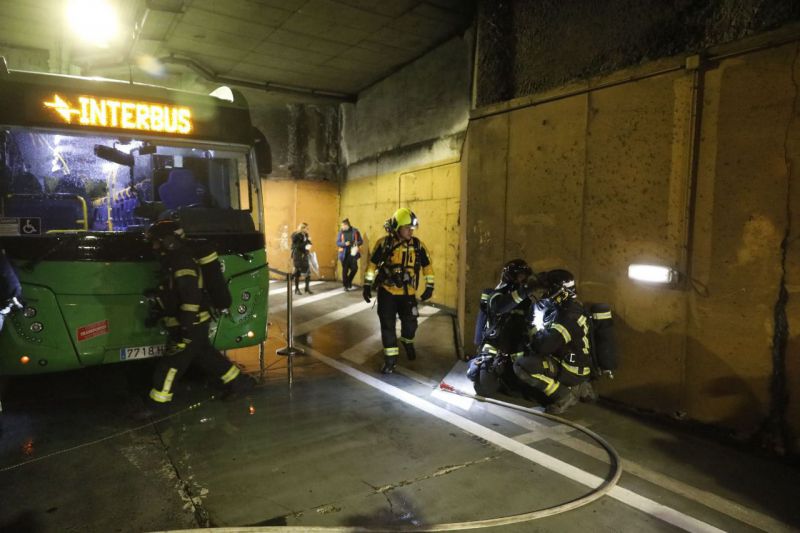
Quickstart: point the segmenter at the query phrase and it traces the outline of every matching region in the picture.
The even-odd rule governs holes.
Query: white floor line
[[[293,308],[301,307],[305,305],[327,299],[344,293],[344,289],[340,287],[336,289],[326,291],[307,296],[296,296],[293,300]],[[286,303],[284,299],[283,303],[270,307],[270,313],[284,311],[286,308]]]
[[[771,532],[786,532],[797,531],[795,528],[774,518],[710,492],[694,487],[664,474],[656,472],[629,460],[622,459],[622,464],[624,471],[663,488],[680,495],[756,528]],[[561,437],[553,437],[558,442],[575,450],[607,463],[609,459],[603,450],[592,444],[571,436],[565,435]]]
[[[769,516],[712,493],[707,492],[632,462],[623,459],[624,471],[671,491],[689,498],[710,508],[754,527],[767,531],[795,531],[792,527]],[[598,447],[569,435],[572,430],[566,426],[549,426],[524,415],[490,404],[480,404],[490,413],[529,430],[529,432],[513,438],[521,444],[537,442],[545,438],[555,440],[575,450],[608,463],[608,456]],[[362,365],[367,358],[381,348],[380,333],[374,334],[341,353],[341,356]],[[354,305],[305,323],[300,326],[305,332],[342,318],[369,306],[369,304]],[[426,386],[435,387],[437,383],[409,369],[398,367],[397,372],[417,381]],[[420,323],[439,311],[433,307],[421,307]],[[322,296],[331,293],[338,294],[341,289],[314,296]],[[316,322],[312,327],[311,322]]]
[[[592,488],[599,486],[603,479],[549,455],[525,445],[497,432],[409,393],[345,364],[326,356],[307,346],[302,346],[306,352],[326,364],[384,393],[496,445],[529,460],[585,486]],[[682,529],[694,532],[722,532],[712,525],[624,488],[616,486],[608,493],[610,497]]]
[[[371,308],[373,304],[360,301],[337,310],[326,314],[305,322],[294,327],[294,334],[295,336],[304,334],[333,322],[340,320],[354,314]]]
[[[287,287],[282,287],[280,288],[274,289],[270,289],[269,294],[271,296],[278,294],[286,293]],[[309,286],[313,287],[319,285],[326,282],[324,281],[312,281],[314,282],[310,282]]]

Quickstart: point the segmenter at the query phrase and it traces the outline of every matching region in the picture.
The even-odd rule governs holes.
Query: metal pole
[[[287,356],[287,373],[288,383],[291,387],[293,383],[293,359],[294,355],[300,355],[305,354],[303,350],[295,347],[293,344],[293,309],[292,305],[293,299],[293,293],[291,284],[292,280],[292,275],[287,273],[287,346],[276,351],[277,355],[283,356]]]
[[[259,344],[259,356],[260,378],[260,383],[264,384],[265,376],[265,341]]]

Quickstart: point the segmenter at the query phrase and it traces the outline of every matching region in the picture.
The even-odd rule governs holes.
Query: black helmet
[[[547,290],[547,297],[552,299],[558,303],[568,298],[576,298],[576,285],[574,276],[569,271],[561,269],[555,269],[545,273],[544,277]]]
[[[165,219],[156,222],[150,226],[146,233],[147,240],[162,239],[169,236],[184,237],[184,231],[178,221],[173,219]]]
[[[533,275],[533,271],[529,265],[522,259],[515,259],[505,264],[502,270],[501,277],[501,282],[507,284],[512,284],[516,285],[523,284]],[[523,276],[525,279],[520,280]]]

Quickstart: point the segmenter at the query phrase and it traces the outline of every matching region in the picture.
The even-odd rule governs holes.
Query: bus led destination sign
[[[192,113],[189,107],[97,97],[84,95],[78,97],[77,108],[67,99],[55,93],[52,100],[43,102],[44,106],[56,113],[68,124],[74,123],[87,126],[116,128],[164,133],[189,134],[193,129]]]

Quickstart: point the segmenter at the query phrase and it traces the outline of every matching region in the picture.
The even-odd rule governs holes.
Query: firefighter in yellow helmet
[[[399,350],[395,326],[398,315],[401,323],[401,335],[399,339],[409,360],[415,360],[414,336],[416,332],[418,312],[416,295],[420,287],[421,276],[424,276],[424,289],[420,297],[422,301],[431,299],[434,288],[434,275],[430,255],[424,244],[412,234],[419,224],[416,216],[409,208],[399,208],[387,222],[385,227],[388,234],[377,242],[370,256],[362,295],[367,303],[371,302],[373,288],[377,288],[378,310],[384,354],[384,363],[380,372],[387,374],[394,371]]]

